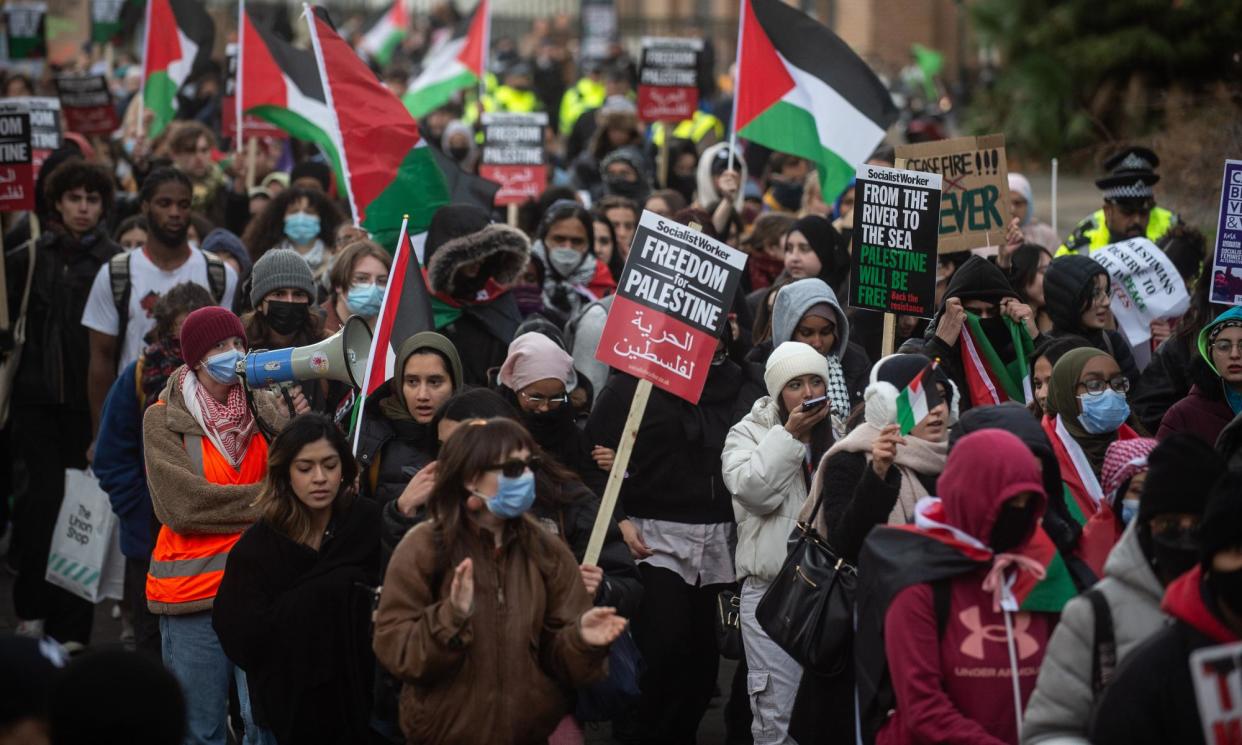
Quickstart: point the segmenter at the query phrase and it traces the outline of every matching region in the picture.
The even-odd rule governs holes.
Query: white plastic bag
[[[93,603],[106,598],[121,599],[123,590],[124,562],[119,543],[119,527],[106,493],[101,489],[95,476],[89,470],[65,469],[65,495],[57,520],[49,554],[45,580]]]

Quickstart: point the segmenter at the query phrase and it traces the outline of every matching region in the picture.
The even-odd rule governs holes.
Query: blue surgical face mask
[[[512,478],[501,475],[499,479],[499,487],[496,495],[489,498],[481,494],[476,495],[485,498],[488,509],[497,516],[506,519],[511,519],[519,517],[529,510],[535,501],[535,481],[534,474],[528,469],[522,476]]]
[[[320,233],[320,218],[316,215],[311,215],[304,212],[298,212],[284,216],[284,232],[287,237],[296,244],[303,245],[308,243],[315,239]]]
[[[203,368],[207,371],[208,375],[221,384],[230,385],[237,383],[239,379],[236,370],[236,365],[241,355],[237,350],[231,349],[226,351],[218,353],[207,358],[203,362]]]
[[[1138,515],[1140,500],[1136,499],[1122,499],[1122,510],[1121,517],[1123,525],[1127,525]]]
[[[1082,410],[1078,418],[1084,429],[1091,434],[1104,434],[1117,431],[1130,415],[1130,409],[1125,395],[1109,388],[1097,395],[1085,394],[1078,396]]]
[[[380,313],[384,290],[375,283],[368,284],[353,284],[346,296],[347,306],[351,313],[365,317],[373,317]]]

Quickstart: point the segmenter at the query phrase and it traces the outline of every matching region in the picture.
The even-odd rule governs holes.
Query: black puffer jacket
[[[1107,275],[1105,268],[1096,261],[1082,255],[1070,255],[1055,259],[1048,268],[1044,280],[1046,310],[1053,323],[1053,336],[1076,335],[1088,340],[1095,347],[1112,355],[1131,384],[1133,396],[1139,387],[1140,378],[1138,369],[1129,344],[1118,331],[1087,329],[1082,325],[1081,316],[1092,300],[1094,278],[1098,275]]]
[[[1172,405],[1187,395],[1193,382],[1189,371],[1193,360],[1200,355],[1193,347],[1197,333],[1189,337],[1172,336],[1159,345],[1147,367],[1142,371],[1137,391],[1131,391],[1127,398],[1136,416],[1148,432],[1156,432],[1164,415]]]

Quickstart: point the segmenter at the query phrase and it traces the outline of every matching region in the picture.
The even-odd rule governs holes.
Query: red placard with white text
[[[1242,642],[1200,648],[1190,655],[1189,664],[1205,742],[1209,745],[1235,745],[1242,741]]]
[[[537,199],[547,186],[547,173],[544,148],[544,131],[548,121],[546,112],[516,114],[510,113],[484,113],[482,119],[484,138],[479,176],[500,185],[494,199],[494,206],[518,204]]]
[[[34,176],[30,115],[25,113],[0,114],[0,211],[25,211],[34,209]]]
[[[701,39],[681,38],[643,37],[642,42],[642,56],[639,74],[638,101],[639,119],[648,122],[660,121],[675,122],[691,118],[698,105],[698,73],[699,55],[703,47]]]
[[[120,127],[120,119],[104,75],[72,74],[59,76],[55,80],[66,129],[86,135],[108,135]]]
[[[698,403],[716,350],[718,338],[725,323],[746,262],[745,254],[712,238],[646,210],[640,220],[596,352],[596,360],[651,383],[692,403]]]

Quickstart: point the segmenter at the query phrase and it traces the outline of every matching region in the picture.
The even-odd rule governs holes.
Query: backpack
[[[1117,662],[1117,650],[1111,609],[1105,596],[1099,589],[1093,588],[1083,593],[1092,605],[1094,621],[1091,685],[1093,694],[1097,696],[1112,682]]]
[[[132,281],[129,251],[114,255],[109,261],[109,277],[112,296],[118,315],[116,356],[118,363],[124,346],[123,341],[129,318],[129,304],[132,292]],[[224,262],[206,253],[201,253],[206,261],[208,289],[215,303],[220,304],[224,299],[227,281],[227,274]]]

